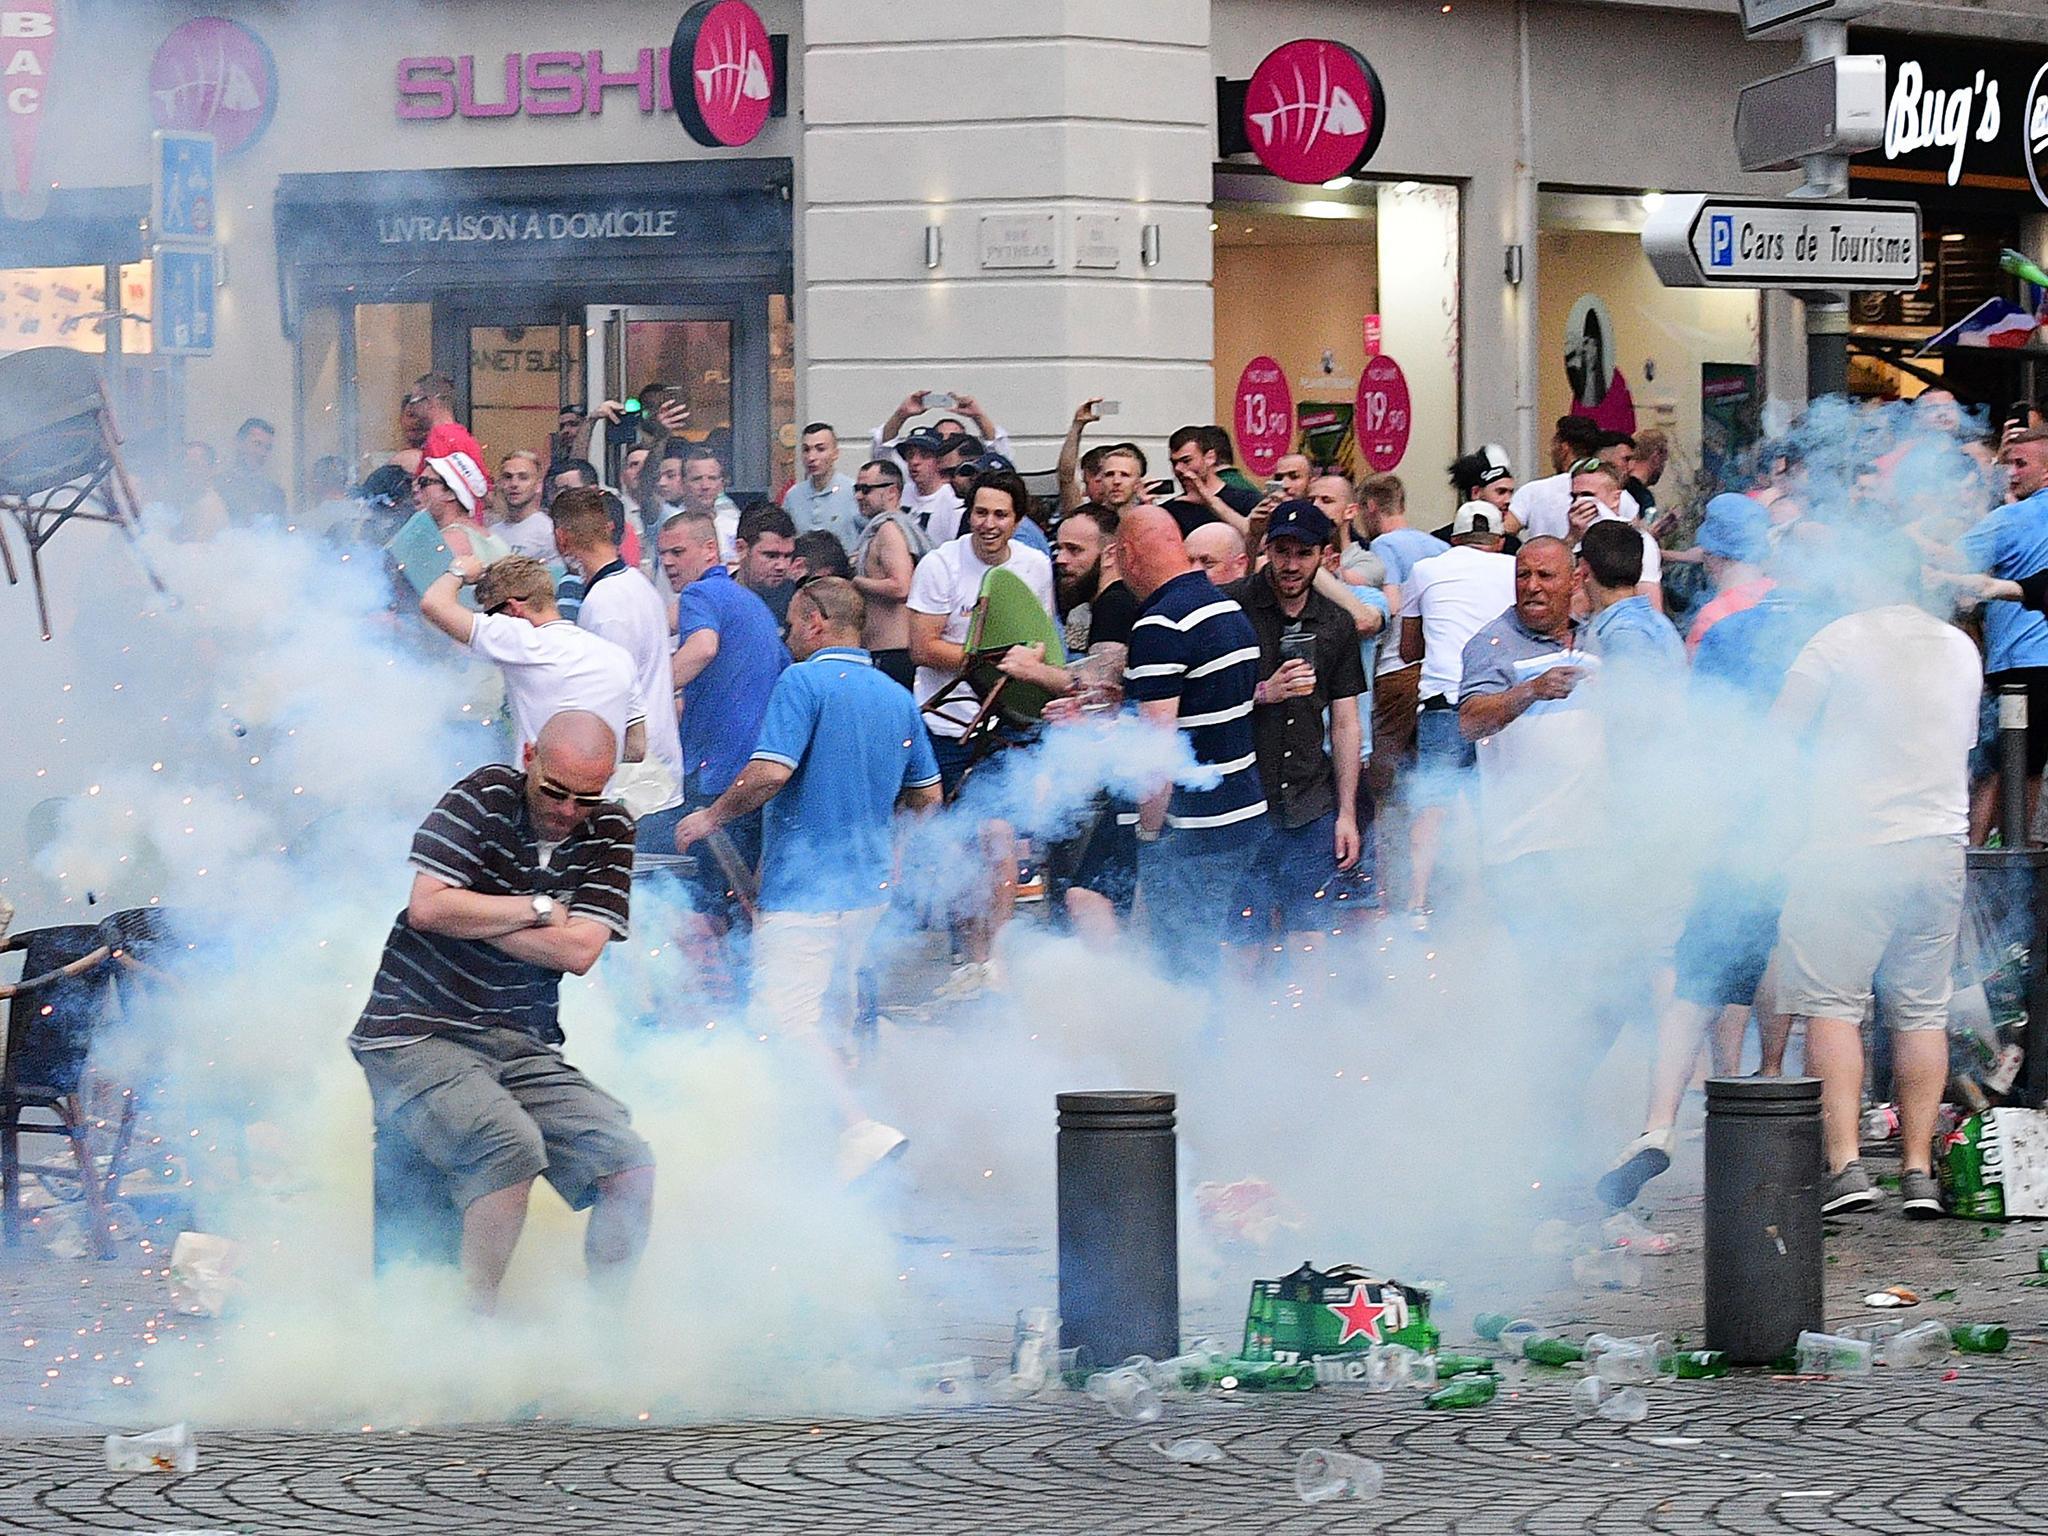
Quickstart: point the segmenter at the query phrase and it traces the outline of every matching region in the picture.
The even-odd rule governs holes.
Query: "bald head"
[[[1118,563],[1123,581],[1140,599],[1147,598],[1160,586],[1193,568],[1178,526],[1171,514],[1155,506],[1136,506],[1122,513],[1118,534]]]
[[[1228,524],[1217,522],[1198,527],[1185,538],[1184,545],[1187,556],[1219,586],[1242,579],[1248,572],[1247,550],[1243,537]]]
[[[617,759],[617,738],[608,724],[595,713],[579,710],[568,710],[555,714],[542,726],[535,743],[535,754],[549,770],[573,774],[579,769],[595,773],[601,779],[608,779]]]

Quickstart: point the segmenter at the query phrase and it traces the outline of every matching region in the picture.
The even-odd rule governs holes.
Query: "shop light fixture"
[[[1645,214],[1655,214],[1664,202],[1664,196],[1661,192],[1652,190],[1643,194],[1640,200]]]
[[[1944,243],[1962,243],[1966,237],[1965,233],[1957,231],[1951,231],[1943,234],[1941,238]]]
[[[1354,219],[1363,217],[1363,211],[1354,205],[1329,200],[1309,200],[1296,205],[1293,211],[1302,216],[1323,219]]]
[[[938,268],[942,258],[942,231],[940,226],[933,224],[926,227],[924,234],[924,265],[929,270]]]
[[[1345,189],[1353,185],[1354,178],[1348,175],[1343,175],[1325,181],[1321,184],[1322,189],[1334,191]]]
[[[1161,226],[1156,223],[1147,223],[1141,227],[1141,264],[1146,267],[1153,267],[1159,265],[1161,250]]]

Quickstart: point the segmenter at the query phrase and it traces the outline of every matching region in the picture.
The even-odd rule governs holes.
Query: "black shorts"
[[[1052,845],[1048,852],[1048,868],[1058,890],[1077,889],[1090,891],[1110,901],[1118,915],[1128,917],[1133,907],[1138,875],[1138,844],[1135,806],[1104,799],[1075,836]]]
[[[871,653],[871,658],[876,669],[909,690],[914,689],[915,668],[908,649],[880,649]]]
[[[2048,764],[2048,667],[2028,667],[2011,669],[1985,676],[1985,694],[1995,696],[2001,685],[2012,684],[2023,685],[2026,690],[2028,706],[2027,769],[2030,776],[2040,776]]]

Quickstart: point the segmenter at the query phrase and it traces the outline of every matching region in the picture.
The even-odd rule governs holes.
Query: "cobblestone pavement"
[[[74,1437],[13,1444],[0,1477],[0,1523],[8,1532],[216,1530],[262,1533],[813,1531],[822,1532],[1336,1531],[1503,1533],[2039,1531],[2048,1521],[2048,1487],[2038,1455],[2048,1394],[2037,1366],[1999,1361],[1944,1381],[1936,1370],[1875,1387],[1752,1378],[1653,1387],[1650,1418],[1629,1428],[1570,1415],[1564,1379],[1523,1383],[1515,1396],[1473,1413],[1429,1414],[1414,1393],[1383,1397],[1338,1388],[1294,1397],[1177,1399],[1158,1425],[1121,1424],[1084,1397],[1022,1407],[916,1414],[888,1421],[603,1430],[539,1424],[361,1436],[222,1434],[203,1441],[200,1471],[188,1476],[113,1476],[100,1470],[97,1445]],[[1293,1461],[1308,1446],[1341,1447],[1384,1463],[1386,1490],[1372,1505],[1303,1506],[1290,1487]],[[1172,1465],[1152,1445],[1183,1434],[1213,1439],[1228,1459],[1210,1467]]]

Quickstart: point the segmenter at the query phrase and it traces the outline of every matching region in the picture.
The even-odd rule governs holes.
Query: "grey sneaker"
[[[1935,1178],[1931,1173],[1920,1170],[1905,1170],[1900,1175],[1901,1210],[1907,1218],[1917,1220],[1938,1219],[1946,1214]]]
[[[1824,1216],[1871,1209],[1878,1203],[1878,1193],[1859,1160],[1853,1160],[1829,1178],[1820,1210]]]

